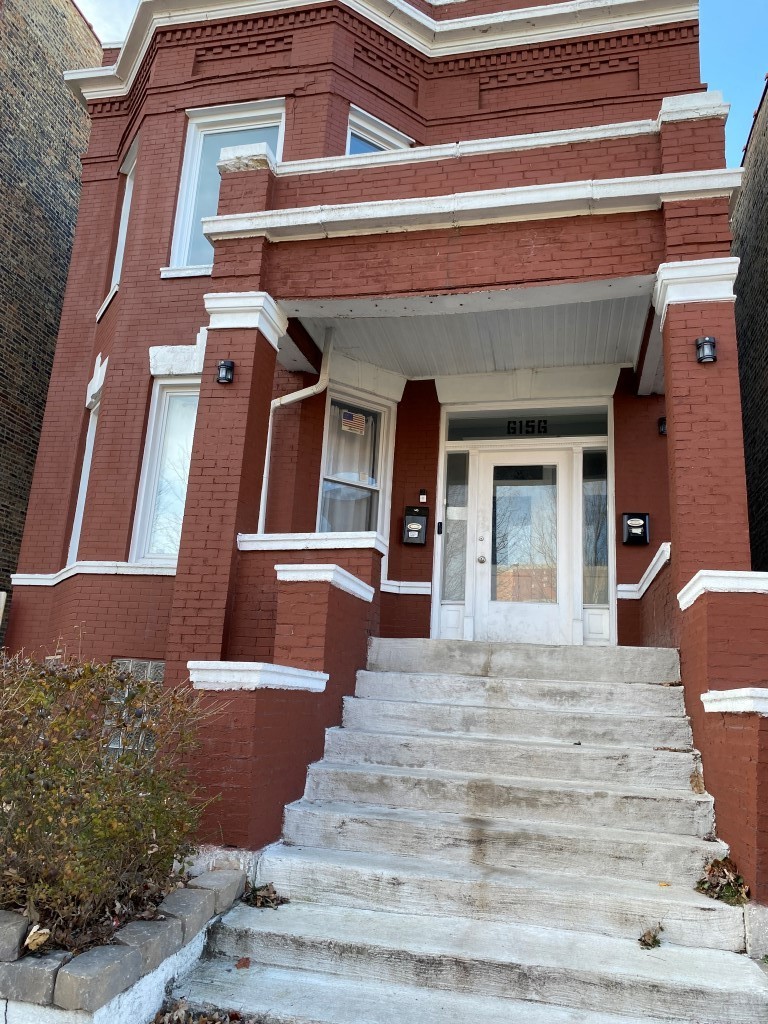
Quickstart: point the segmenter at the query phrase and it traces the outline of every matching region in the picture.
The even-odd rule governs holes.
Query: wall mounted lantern
[[[696,339],[696,349],[697,361],[700,363],[712,363],[717,361],[716,349],[717,345],[717,341],[715,337],[705,336]]]
[[[667,422],[666,417],[660,417],[658,420],[658,432],[660,436],[667,436]]]
[[[220,360],[217,365],[217,382],[221,384],[229,384],[233,382],[234,378],[234,373],[235,363],[231,360]]]

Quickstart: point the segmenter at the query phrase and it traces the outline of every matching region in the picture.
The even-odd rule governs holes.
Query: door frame
[[[442,405],[441,412],[436,501],[435,530],[438,522],[444,522],[446,457],[450,452],[487,453],[503,452],[514,460],[514,452],[544,452],[548,449],[570,449],[575,452],[590,448],[604,448],[607,454],[609,593],[609,645],[617,644],[616,528],[613,399],[607,398],[542,400],[532,399],[501,402],[449,404]],[[484,411],[523,412],[532,408],[541,409],[599,410],[608,413],[608,435],[569,437],[505,439],[451,442],[447,440],[449,417],[455,413]],[[440,637],[443,555],[443,539],[435,534],[433,566],[430,637]],[[574,458],[572,483],[574,515],[572,542],[581,550],[582,538],[582,505],[578,498],[581,492],[581,460]],[[573,644],[583,644],[583,604],[580,600],[573,608]],[[465,602],[464,639],[474,639],[474,608]],[[468,517],[476,516],[476,495],[470,485]],[[466,597],[473,597],[474,580],[466,579]]]

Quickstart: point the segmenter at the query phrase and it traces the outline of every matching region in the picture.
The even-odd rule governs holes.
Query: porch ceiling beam
[[[428,57],[435,58],[456,54],[503,48],[514,48],[556,40],[638,30],[654,26],[698,20],[698,0],[569,0],[548,5],[438,21],[405,0],[343,0],[342,6],[372,22],[392,36]],[[79,98],[89,101],[124,95],[128,93],[157,28],[210,21],[219,18],[247,17],[307,7],[307,0],[145,0],[138,7],[115,65],[67,72],[65,77],[71,89]],[[450,0],[437,0],[436,7]]]
[[[615,214],[659,209],[663,203],[731,196],[741,183],[742,169],[722,169],[580,181],[381,201],[300,207],[203,218],[203,231],[211,241],[259,236],[265,237],[272,243],[303,240],[427,230],[447,230],[461,227],[582,216]]]

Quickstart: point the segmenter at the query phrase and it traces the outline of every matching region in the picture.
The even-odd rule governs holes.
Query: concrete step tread
[[[231,1008],[242,1013],[267,1013],[270,1024],[624,1024],[669,1024],[649,1017],[620,1016],[523,1001],[446,992],[413,986],[384,984],[315,972],[263,967],[255,963],[247,970],[235,970],[232,957],[202,961],[177,989],[176,995],[185,997],[193,1008]]]
[[[439,832],[457,824],[463,824],[486,835],[492,834],[529,833],[548,837],[554,844],[570,838],[597,837],[604,847],[624,843],[636,843],[638,839],[647,838],[653,845],[687,850],[697,849],[709,860],[727,855],[728,847],[719,840],[710,840],[673,833],[655,832],[646,836],[634,830],[594,824],[565,823],[531,820],[520,818],[502,820],[479,816],[470,818],[452,813],[387,807],[382,805],[336,801],[310,802],[303,798],[289,805],[292,811],[306,810],[313,814],[326,814],[355,821],[375,820],[384,821],[394,826],[400,821],[435,830]],[[573,875],[582,873],[574,870]]]
[[[743,910],[706,897],[692,888],[661,880],[657,882],[628,879],[617,879],[512,868],[502,869],[473,865],[462,865],[384,854],[374,854],[291,846],[281,843],[268,847],[263,854],[258,868],[265,881],[269,881],[269,869],[281,863],[331,865],[354,872],[375,873],[401,879],[446,880],[464,888],[477,884],[490,887],[496,885],[565,894],[593,895],[596,900],[622,899],[647,901],[671,906],[676,905],[699,909],[713,918],[718,916],[743,919]]]
[[[629,786],[624,783],[609,783],[575,780],[489,774],[480,776],[484,786],[514,786],[540,792],[560,791],[582,795],[610,794],[615,796],[674,801],[711,807],[714,799],[708,794],[699,794],[677,789],[668,790],[654,787]],[[366,776],[375,775],[395,779],[438,780],[471,786],[478,783],[478,774],[444,769],[415,768],[389,765],[367,764],[323,760],[310,765],[308,777],[313,777],[330,772],[340,772],[346,775]]]
[[[366,950],[436,960],[451,958],[461,962],[545,968],[564,974],[571,972],[635,986],[646,984],[657,990],[695,987],[699,997],[750,999],[768,1008],[768,978],[748,958],[724,951],[665,945],[646,951],[634,940],[525,925],[461,918],[441,918],[297,903],[283,906],[277,912],[238,905],[225,916],[212,938],[215,953],[246,938],[282,946],[286,941],[310,954],[314,944],[339,951],[350,947],[358,957]]]
[[[422,670],[392,670],[367,668],[358,670],[357,679],[378,678],[385,678],[415,681],[423,679],[430,683],[442,681],[460,686],[474,687],[481,690],[500,685],[513,685],[552,686],[595,687],[603,690],[615,687],[651,692],[657,692],[660,688],[680,692],[683,688],[681,680],[671,680],[655,682],[642,682],[619,679],[614,680],[574,678],[564,676],[540,677],[509,673],[504,675],[487,676],[461,672]]]

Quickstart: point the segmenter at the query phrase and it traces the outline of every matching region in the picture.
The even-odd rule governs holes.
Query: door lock
[[[486,558],[484,555],[480,555],[477,559],[478,563],[484,564],[486,562]]]

